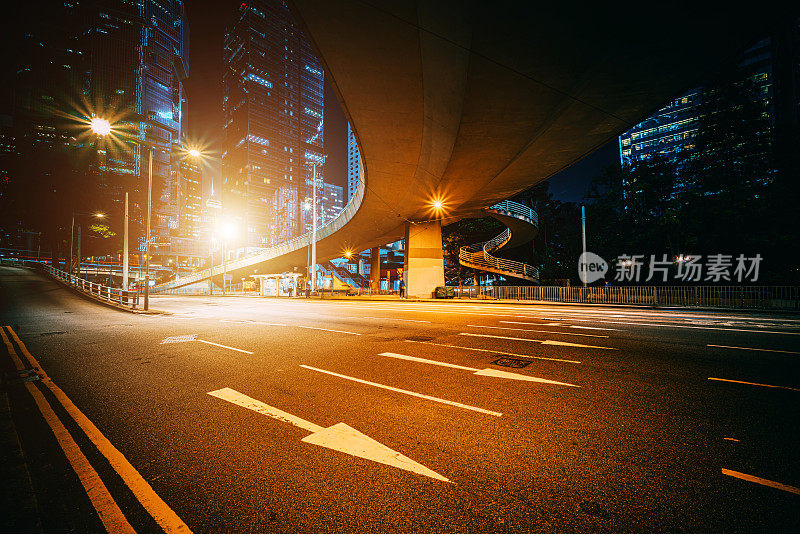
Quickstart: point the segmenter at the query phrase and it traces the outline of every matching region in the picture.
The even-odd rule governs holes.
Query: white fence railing
[[[710,307],[758,309],[800,310],[800,287],[796,286],[619,286],[597,287],[521,286],[499,286],[487,287],[464,286],[455,289],[456,298],[467,298],[584,303],[688,307]]]
[[[40,269],[56,279],[84,293],[108,302],[134,309],[138,306],[139,300],[139,293],[134,290],[127,290],[107,286],[84,279],[64,271],[54,268],[47,264],[41,262],[25,261],[23,265]]]

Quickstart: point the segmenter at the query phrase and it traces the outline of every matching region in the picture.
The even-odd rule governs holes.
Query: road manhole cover
[[[427,341],[431,341],[435,338],[428,336],[413,336],[405,338],[410,341],[420,341],[422,342]]]
[[[174,336],[168,337],[163,339],[160,344],[177,343],[188,342],[195,341],[197,337],[197,333],[193,335],[184,335]]]
[[[502,357],[490,363],[495,365],[517,369],[525,367],[531,363],[529,361],[513,358],[506,357]]]

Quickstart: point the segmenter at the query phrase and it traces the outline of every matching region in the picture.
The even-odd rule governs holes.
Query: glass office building
[[[312,163],[316,161],[318,182],[323,178],[324,102],[324,72],[305,37],[295,23],[285,2],[278,0],[260,0],[242,3],[224,41],[223,106],[224,119],[223,134],[223,201],[225,213],[240,221],[241,234],[235,247],[267,247],[305,233],[307,213],[303,211],[304,200],[312,196]]]

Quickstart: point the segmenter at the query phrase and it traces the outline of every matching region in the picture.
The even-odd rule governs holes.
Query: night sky
[[[221,132],[223,123],[221,107],[222,97],[222,49],[225,30],[238,10],[241,0],[186,0],[186,6],[190,30],[189,65],[189,79],[186,85],[189,98],[189,138],[193,140],[203,140],[212,151],[221,152],[217,139]],[[554,198],[564,201],[580,202],[584,195],[589,181],[605,166],[618,162],[618,150],[616,138],[587,157],[550,179]],[[325,135],[324,150],[328,157],[326,164],[326,181],[346,188],[346,121],[333,91],[326,82],[325,95]]]

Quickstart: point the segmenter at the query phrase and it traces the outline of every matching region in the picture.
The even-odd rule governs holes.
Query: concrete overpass
[[[406,280],[409,296],[429,296],[434,286],[444,284],[440,225],[483,214],[484,209],[551,176],[595,150],[734,57],[765,32],[779,4],[767,1],[743,10],[721,2],[702,2],[680,7],[645,3],[612,5],[607,3],[468,2],[451,0],[290,0],[290,6],[319,55],[346,115],[355,130],[363,161],[362,183],[358,193],[341,217],[319,233],[318,259],[339,257],[345,249],[361,250],[405,237],[407,241]],[[227,267],[237,278],[258,269],[261,273],[305,268],[307,236]],[[444,202],[440,213],[431,209],[434,199]],[[197,276],[170,284],[175,286],[196,281]]]

